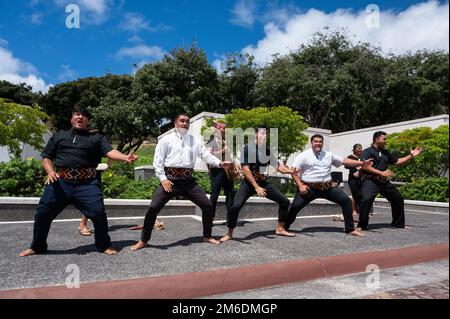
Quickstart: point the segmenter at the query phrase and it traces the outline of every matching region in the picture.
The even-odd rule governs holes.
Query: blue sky
[[[190,45],[194,39],[198,46],[204,49],[210,62],[219,69],[225,54],[231,52],[246,52],[255,56],[257,62],[261,64],[269,62],[273,53],[285,54],[310,40],[312,34],[327,25],[333,28],[344,27],[359,40],[368,41],[380,47],[386,52],[402,53],[422,49],[442,49],[448,51],[448,1],[322,1],[207,0],[31,0],[0,0],[0,78],[15,82],[24,81],[34,86],[35,90],[47,90],[49,86],[81,77],[99,76],[109,72],[116,74],[133,73],[133,64],[139,65],[159,59],[173,48]],[[66,28],[66,6],[75,3],[80,10],[80,28]],[[378,11],[365,10],[370,4],[376,4]]]

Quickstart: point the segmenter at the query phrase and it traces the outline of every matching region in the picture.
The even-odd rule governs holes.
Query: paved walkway
[[[449,279],[429,284],[423,285],[402,289],[388,291],[370,296],[366,297],[369,299],[449,299]]]
[[[31,240],[33,223],[24,222],[10,223],[0,222],[0,292],[13,289],[64,285],[74,264],[79,270],[81,285],[123,280],[156,279],[166,276],[201,273],[236,269],[247,266],[250,270],[256,265],[273,265],[270,275],[276,273],[276,265],[295,264],[307,260],[318,260],[335,256],[347,256],[351,254],[369,254],[373,252],[395,252],[394,257],[401,261],[413,262],[414,258],[425,255],[410,253],[397,253],[395,250],[420,246],[438,245],[440,251],[448,254],[449,218],[448,214],[407,211],[407,223],[413,227],[407,230],[389,228],[390,214],[375,211],[367,237],[361,238],[345,235],[342,223],[333,221],[329,216],[306,216],[298,219],[292,229],[298,233],[296,238],[287,238],[274,235],[275,220],[265,219],[244,221],[235,231],[235,240],[216,246],[202,243],[201,224],[197,216],[189,216],[165,218],[161,215],[167,226],[166,230],[154,232],[150,247],[137,252],[131,252],[129,248],[139,237],[140,233],[127,230],[130,226],[142,223],[142,218],[109,219],[110,233],[114,245],[121,250],[117,256],[108,256],[96,252],[93,242],[94,238],[79,236],[77,230],[77,221],[61,221],[53,223],[48,240],[49,253],[25,258],[18,257],[19,252],[28,246]],[[217,237],[226,233],[226,227],[222,225],[214,226],[213,235]],[[343,275],[353,263],[340,261],[339,270]]]

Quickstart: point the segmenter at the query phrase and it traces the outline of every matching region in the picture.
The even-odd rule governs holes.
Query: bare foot
[[[362,237],[366,237],[365,236],[360,230],[356,229],[355,230],[349,233],[348,234],[350,235]]]
[[[106,249],[102,252],[108,255],[114,255],[118,253],[118,252],[115,248],[111,247],[110,247]]]
[[[136,244],[131,247],[131,251],[136,251],[141,249],[145,247],[148,247],[149,245],[140,240]]]
[[[154,225],[154,228],[157,230],[164,230],[165,228],[164,222],[156,221]]]
[[[164,222],[162,222],[156,221],[154,225],[154,229],[159,230],[164,230],[165,228]],[[143,230],[144,228],[145,227],[141,226],[136,225],[129,228],[129,230]]]
[[[215,239],[211,237],[210,238],[204,237],[203,240],[204,242],[217,245],[221,244],[221,241]]]
[[[36,254],[36,252],[30,248],[28,249],[27,249],[23,251],[19,254],[20,257],[24,257],[34,255]]]
[[[391,226],[392,228],[401,229],[411,229],[411,226],[406,225],[403,227],[399,227]]]
[[[92,233],[90,229],[86,226],[82,227],[79,227],[79,234],[81,234],[83,236],[91,236]]]
[[[220,242],[223,242],[221,243],[228,241],[232,239],[232,235],[228,234],[226,235],[221,238],[220,237]]]
[[[289,232],[282,228],[277,228],[275,233],[279,236],[294,237],[297,235],[291,232]]]

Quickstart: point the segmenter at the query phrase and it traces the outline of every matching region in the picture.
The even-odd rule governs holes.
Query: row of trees
[[[325,31],[314,35],[311,42],[284,56],[275,56],[272,63],[262,66],[257,66],[251,56],[231,53],[223,63],[221,73],[217,72],[208,61],[205,52],[194,45],[189,48],[176,49],[159,61],[144,65],[133,75],[109,75],[85,78],[56,85],[45,94],[33,94],[27,85],[14,86],[4,81],[0,83],[0,97],[11,99],[16,103],[30,105],[36,101],[50,117],[55,129],[66,129],[69,125],[70,111],[74,105],[81,105],[91,108],[94,116],[93,125],[118,144],[118,149],[125,152],[136,150],[149,135],[156,136],[168,128],[169,120],[180,111],[194,115],[203,111],[226,113],[238,108],[249,110],[263,106],[269,107],[284,105],[297,112],[306,120],[309,126],[330,129],[334,132],[338,132],[441,114],[448,113],[448,53],[439,51],[421,51],[402,55],[384,54],[380,50],[366,43],[353,43],[346,33]]]

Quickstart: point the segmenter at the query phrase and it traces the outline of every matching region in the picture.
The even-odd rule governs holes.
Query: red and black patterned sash
[[[92,178],[96,177],[96,168],[65,168],[57,167],[56,169],[56,173],[58,174],[60,178],[67,180],[83,180]]]
[[[386,177],[378,175],[368,174],[362,174],[361,179],[361,181],[368,179],[378,182],[383,183],[385,183],[389,182],[389,179]]]
[[[321,191],[325,191],[329,190],[333,187],[332,182],[333,181],[328,181],[330,182],[326,182],[310,183],[306,183],[310,188]]]
[[[164,167],[164,172],[165,170],[166,177],[171,178],[192,178],[193,169],[192,168],[188,168],[168,167]]]

